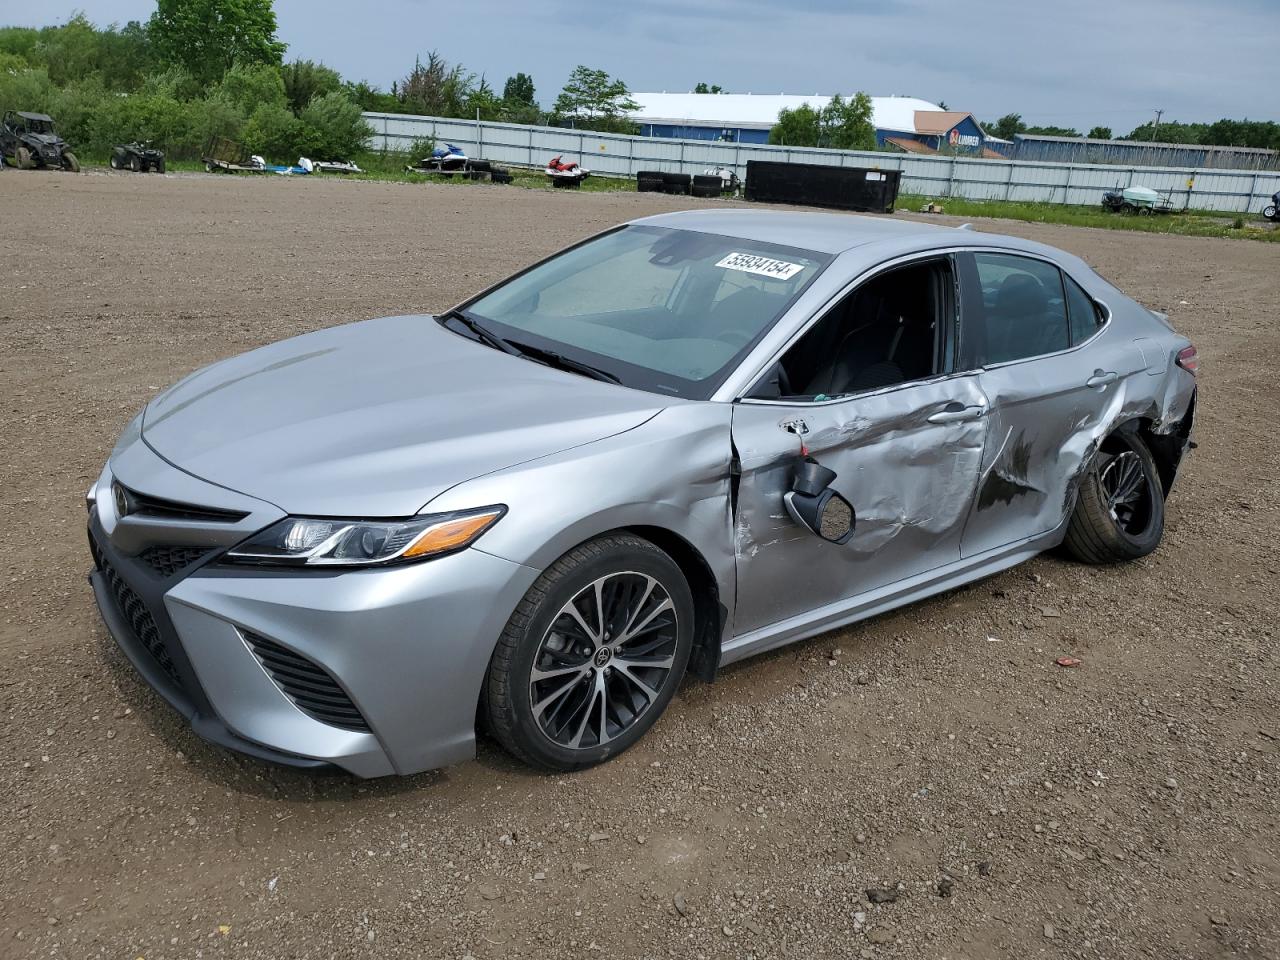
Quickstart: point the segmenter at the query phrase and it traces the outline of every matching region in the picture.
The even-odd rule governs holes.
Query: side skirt
[[[916,576],[735,637],[723,645],[721,664],[727,665],[782,646],[869,618],[1003,571],[1019,564],[1061,543],[1067,526],[1065,522],[1058,529],[975,556],[965,558]]]

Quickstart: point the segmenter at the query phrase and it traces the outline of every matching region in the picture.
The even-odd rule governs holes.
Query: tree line
[[[279,40],[272,0],[159,0],[149,21],[97,27],[79,13],[65,24],[40,28],[0,27],[0,108],[52,114],[64,136],[87,156],[104,156],[116,142],[151,140],[177,157],[198,157],[205,142],[215,135],[240,141],[253,151],[275,159],[347,157],[361,153],[373,131],[361,115],[363,111],[398,112],[532,124],[549,122],[588,129],[637,132],[626,111],[637,109],[625,84],[602,70],[578,66],[548,112],[539,107],[533,77],[521,71],[508,78],[499,93],[485,78],[431,51],[387,91],[363,81],[350,82],[330,67],[304,58],[285,62],[286,45]]]
[[[0,27],[0,108],[32,110],[53,114],[66,138],[88,156],[104,156],[115,142],[150,139],[179,157],[197,156],[208,137],[224,135],[276,160],[305,155],[327,159],[359,154],[373,131],[360,115],[364,111],[396,112],[530,124],[549,124],[620,133],[640,132],[628,113],[638,108],[625,82],[600,69],[578,65],[548,111],[539,106],[533,77],[521,71],[507,78],[500,91],[483,76],[430,51],[387,91],[363,81],[351,82],[326,65],[302,58],[285,63],[286,45],[279,40],[272,0],[159,0],[150,20],[98,28],[80,13],[63,25],[40,28]],[[770,133],[770,143],[843,149],[875,149],[870,97],[860,92],[847,100],[838,96],[820,110],[807,104],[781,112]],[[1120,139],[1280,149],[1280,123],[1224,119],[1211,124],[1169,122],[1141,125]],[[1075,128],[1027,125],[1020,114],[1011,113],[983,126],[989,134],[1011,140],[1018,132],[1081,137]],[[694,92],[719,95],[725,88],[701,82]],[[1085,135],[1110,140],[1111,128],[1097,126]]]
[[[1156,142],[1191,145],[1249,147],[1280,150],[1280,123],[1272,121],[1259,121],[1222,119],[1212,123],[1187,123],[1175,121],[1149,121],[1136,127],[1126,135],[1114,136],[1112,128],[1105,126],[1094,126],[1085,133],[1071,127],[1047,126],[1028,126],[1019,113],[1010,113],[992,122],[981,125],[987,133],[1010,141],[1018,134],[1025,134],[1128,141]]]

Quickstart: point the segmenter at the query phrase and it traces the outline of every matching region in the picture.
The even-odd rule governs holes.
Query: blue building
[[[818,110],[830,103],[831,96],[761,95],[751,94],[633,93],[632,98],[641,106],[630,115],[644,136],[761,144],[768,142],[769,132],[782,109],[794,109],[805,103]],[[971,153],[977,155],[1000,156],[988,146],[988,137],[970,113],[944,110],[937,105],[914,97],[872,97],[873,117],[878,146],[918,153]]]

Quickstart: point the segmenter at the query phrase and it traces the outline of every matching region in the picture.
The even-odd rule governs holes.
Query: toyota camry
[[[397,316],[319,330],[199,369],[149,402],[125,430],[88,497],[92,587],[105,624],[139,673],[207,739],[261,758],[302,767],[335,766],[362,777],[411,773],[471,758],[479,728],[535,767],[565,771],[596,764],[630,747],[659,719],[687,673],[711,682],[721,666],[999,572],[1052,547],[1092,565],[1131,561],[1158,547],[1168,494],[1192,434],[1197,352],[1161,315],[1131,300],[1077,257],[1038,243],[936,225],[848,215],[727,209],[664,214],[617,227],[552,256],[437,316]]]

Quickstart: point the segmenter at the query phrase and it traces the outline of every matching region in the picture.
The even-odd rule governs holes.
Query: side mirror
[[[828,488],[814,498],[791,490],[784,494],[784,502],[789,514],[799,524],[826,541],[837,544],[844,544],[852,537],[856,521],[855,513],[851,505],[839,494]]]
[[[829,486],[837,474],[810,457],[805,457],[799,461],[791,490],[784,493],[784,505],[793,520],[813,534],[831,543],[844,544],[852,537],[856,523],[856,514],[851,504]]]

